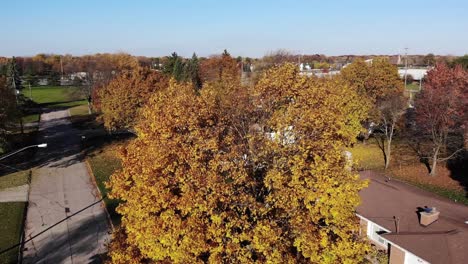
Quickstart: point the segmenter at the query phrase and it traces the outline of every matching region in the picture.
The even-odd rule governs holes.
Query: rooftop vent
[[[434,207],[427,207],[421,212],[420,213],[420,224],[423,226],[427,226],[438,220],[440,212]]]

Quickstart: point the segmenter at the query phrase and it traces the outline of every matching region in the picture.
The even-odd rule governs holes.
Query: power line
[[[91,207],[101,202],[107,195],[104,195],[101,199],[89,205],[70,215],[42,231],[26,240],[22,242],[16,244],[5,249],[1,251],[0,250],[0,255],[16,248],[20,246],[22,247],[27,243],[35,238],[49,230],[63,222]]]

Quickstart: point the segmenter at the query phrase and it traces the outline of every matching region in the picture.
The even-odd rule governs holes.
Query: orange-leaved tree
[[[224,54],[212,56],[208,58],[201,61],[200,64],[200,77],[202,82],[204,83],[206,82],[220,80],[227,76],[230,76],[230,78],[235,77],[235,76],[240,77],[240,68],[237,63],[235,59],[231,57],[231,56],[225,49],[223,53]]]
[[[155,92],[166,87],[168,83],[168,78],[156,71],[145,68],[139,68],[135,70],[123,72],[117,77],[104,86],[98,89],[101,109],[105,127],[109,130],[127,129],[131,129],[135,123],[138,111],[148,100]]]
[[[137,138],[122,150],[122,169],[114,174],[108,184],[111,196],[123,200],[117,210],[122,216],[122,229],[116,234],[110,248],[110,258],[115,263],[137,263],[144,260],[180,263],[247,263],[251,262],[290,263],[355,263],[361,261],[368,248],[358,237],[358,223],[354,211],[359,202],[358,191],[366,185],[352,172],[346,169],[346,160],[342,152],[344,147],[353,143],[360,128],[360,121],[368,110],[359,106],[359,97],[340,80],[302,78],[293,65],[289,64],[269,71],[254,88],[241,87],[234,78],[208,83],[197,93],[190,84],[170,82],[169,87],[154,94],[141,112],[141,121],[136,127]]]

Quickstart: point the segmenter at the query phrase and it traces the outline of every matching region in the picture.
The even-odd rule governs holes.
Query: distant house
[[[87,79],[88,73],[86,72],[75,72],[66,76],[62,76],[60,80],[60,85],[63,86],[77,85],[78,84],[82,85],[87,83]]]
[[[38,81],[38,85],[41,86],[45,86],[49,85],[49,81],[48,78],[39,78]]]
[[[405,75],[405,71],[407,75],[411,75],[414,81],[419,81],[425,77],[427,75],[428,69],[424,68],[420,68],[416,69],[414,68],[410,68],[406,70],[403,68],[398,69],[398,71],[401,78],[403,79]]]
[[[369,187],[360,192],[362,203],[357,209],[357,214],[360,219],[361,235],[367,236],[372,243],[388,252],[390,264],[423,264],[427,263],[460,264],[468,264],[468,207],[437,196],[433,194],[395,180],[390,180],[385,177],[369,172],[362,172],[361,178],[370,180]]]

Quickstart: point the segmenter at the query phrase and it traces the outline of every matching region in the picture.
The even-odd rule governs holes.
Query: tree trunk
[[[91,115],[92,114],[91,105],[89,101],[88,102],[88,113]]]
[[[464,127],[463,140],[464,138],[464,148],[467,152],[468,150],[468,122],[465,122]]]
[[[386,133],[387,137],[387,142],[385,158],[385,170],[389,168],[391,157],[391,146],[394,133],[395,123],[396,123],[396,119],[393,119],[393,121],[391,124],[390,131],[389,131]]]
[[[391,157],[391,140],[390,138],[387,144],[385,158],[385,168],[386,170],[389,166]]]
[[[440,146],[437,146],[434,152],[433,156],[432,165],[430,173],[431,176],[436,176],[436,168],[438,159],[439,149],[440,151]]]

